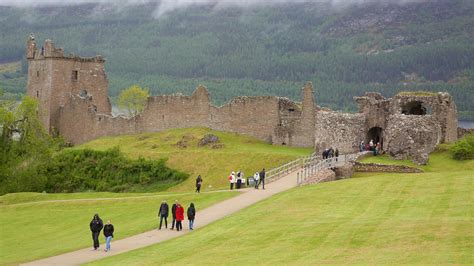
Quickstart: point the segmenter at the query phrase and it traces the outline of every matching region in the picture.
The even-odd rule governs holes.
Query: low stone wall
[[[342,179],[349,178],[353,175],[354,171],[354,168],[352,163],[348,163],[340,167],[336,167],[333,171],[335,172],[336,178],[337,179]]]
[[[457,131],[458,135],[458,138],[462,138],[464,136],[468,134],[474,134],[474,129],[469,129],[458,127]]]
[[[335,172],[329,169],[325,169],[315,173],[313,176],[303,181],[300,185],[306,185],[320,183],[324,182],[335,181],[336,180],[336,176]]]
[[[398,173],[421,173],[424,172],[420,169],[406,166],[402,165],[387,165],[372,163],[364,163],[356,162],[354,166],[354,170],[357,172],[377,172]]]

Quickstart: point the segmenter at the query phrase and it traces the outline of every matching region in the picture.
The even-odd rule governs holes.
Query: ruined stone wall
[[[363,113],[367,119],[366,122],[367,131],[374,127],[378,127],[384,129],[387,127],[387,119],[390,113],[390,105],[391,101],[382,96],[380,93],[371,92],[367,92],[364,96],[354,98],[357,103],[359,107],[359,113]]]
[[[210,115],[209,126],[211,128],[217,130],[229,131],[252,136],[271,143],[274,129],[279,124],[279,101],[278,97],[268,96],[260,96],[258,97],[238,97],[233,99],[229,102],[220,107],[216,107],[212,106]]]
[[[313,145],[315,137],[314,135],[315,127],[315,104],[314,100],[313,87],[311,82],[308,82],[302,90],[302,95],[301,97],[303,102],[301,115],[300,120],[296,123],[295,128],[295,133],[292,142],[292,146],[309,147]]]
[[[442,139],[442,133],[440,125],[434,116],[430,115],[418,116],[420,115],[411,115],[395,114],[390,116],[387,129],[386,128],[385,139],[386,151],[393,157],[397,159],[410,159],[419,164],[426,164],[428,159],[428,154],[433,151]]]
[[[365,115],[360,113],[356,114],[352,114],[330,111],[319,110],[316,115],[315,128],[315,152],[320,153],[325,149],[331,147],[339,150],[340,154],[358,152],[360,141],[364,139],[366,131],[365,120],[366,120]]]
[[[270,96],[256,97],[239,97],[220,107],[210,105],[209,95],[205,87],[199,87],[192,96],[176,95],[150,97],[144,111],[139,115],[133,118],[115,117],[108,115],[100,114],[92,100],[73,95],[67,103],[60,110],[60,121],[59,131],[65,138],[73,144],[79,144],[103,136],[130,134],[146,132],[156,132],[174,128],[201,127],[208,127],[212,129],[239,133],[255,137],[264,141],[271,142],[273,130],[279,121],[278,104],[279,98]]]
[[[457,132],[458,136],[458,140],[459,139],[465,136],[466,135],[470,134],[474,134],[474,130],[473,128],[469,129],[458,127]]]
[[[446,143],[450,143],[457,140],[457,129],[458,125],[457,116],[457,109],[453,99],[448,93],[427,94],[419,93],[420,94],[414,93],[400,94],[396,95],[392,101],[390,109],[390,114],[394,115],[402,113],[404,107],[410,103],[417,102],[423,103],[423,107],[427,109],[427,114],[433,117],[441,127],[441,142]],[[410,116],[420,116],[418,115],[407,115]]]
[[[302,103],[296,103],[286,98],[279,98],[279,112],[280,120],[277,126],[275,127],[272,138],[272,143],[278,145],[286,145],[304,147],[311,147],[314,143],[315,117],[316,106],[314,101],[313,86],[311,82],[308,82],[302,89],[301,93]]]
[[[98,114],[95,107],[90,99],[76,96],[71,96],[67,103],[62,107],[60,109],[59,131],[66,140],[72,144],[80,144],[104,136],[109,136],[140,133],[140,130],[136,127],[139,123],[139,117],[134,118],[114,117],[104,114]]]
[[[191,96],[180,95],[175,95],[155,96],[149,97],[145,110],[139,115],[140,118],[137,127],[141,132],[155,132],[173,128],[198,127],[209,127],[210,107],[210,100],[208,92],[203,86],[199,86]]]
[[[299,125],[302,112],[302,104],[299,104],[287,98],[279,98],[279,114],[280,120],[278,124],[275,128],[272,137],[272,144],[277,145],[288,145],[292,146],[293,144],[294,137],[296,133],[296,127]]]

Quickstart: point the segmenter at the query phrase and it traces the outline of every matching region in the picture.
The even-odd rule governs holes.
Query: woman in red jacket
[[[178,203],[177,205],[176,212],[176,227],[177,231],[183,230],[182,229],[182,222],[184,219],[184,209],[182,205]]]

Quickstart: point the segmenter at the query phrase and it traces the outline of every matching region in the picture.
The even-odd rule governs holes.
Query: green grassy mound
[[[357,174],[352,179],[301,187],[282,193],[204,228],[199,228],[199,214],[196,221],[197,230],[183,237],[138,250],[107,258],[94,264],[107,265],[208,264],[294,264],[298,265],[333,264],[473,264],[474,230],[472,196],[474,192],[474,161],[454,161],[447,152],[430,155],[430,165],[423,167],[426,172],[417,174],[385,174],[379,173]]]
[[[264,167],[268,169],[297,158],[311,153],[312,149],[308,148],[296,148],[281,146],[274,146],[253,138],[232,133],[215,131],[204,128],[194,128],[190,129],[175,129],[158,133],[148,133],[137,135],[101,138],[77,147],[77,149],[88,148],[98,150],[104,150],[119,146],[121,151],[133,158],[143,157],[153,159],[167,158],[166,166],[192,175],[189,179],[173,189],[175,191],[189,191],[194,189],[195,179],[199,173],[204,178],[203,191],[221,188],[227,188],[228,182],[227,178],[231,171],[243,171],[246,176],[252,175]],[[211,133],[219,137],[220,141],[218,147],[207,146],[199,147],[198,142],[206,133]],[[181,141],[181,145],[176,144]]]
[[[89,229],[89,223],[95,213],[99,213],[103,220],[111,219],[116,229],[115,239],[120,239],[156,228],[158,224],[157,212],[162,200],[167,199],[169,204],[176,199],[187,206],[190,202],[194,202],[198,208],[202,209],[215,203],[237,195],[237,193],[216,191],[211,193],[203,193],[199,195],[192,193],[162,193],[158,194],[148,193],[127,193],[123,194],[105,193],[42,194],[38,193],[24,193],[8,194],[0,197],[0,265],[19,263],[59,254],[90,246],[92,247],[92,241]],[[103,235],[99,239],[103,244]]]

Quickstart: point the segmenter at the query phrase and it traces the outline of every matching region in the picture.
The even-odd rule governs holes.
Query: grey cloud
[[[404,4],[414,2],[423,2],[428,0],[160,0],[80,0],[0,0],[0,5],[23,7],[61,5],[75,5],[89,3],[94,3],[106,5],[122,6],[152,3],[156,3],[156,9],[154,12],[155,17],[159,17],[169,12],[182,8],[198,5],[212,5],[218,8],[231,6],[236,7],[242,7],[242,8],[255,6],[284,4],[293,3],[329,3],[335,6],[340,6],[357,4],[378,3],[385,3]]]

